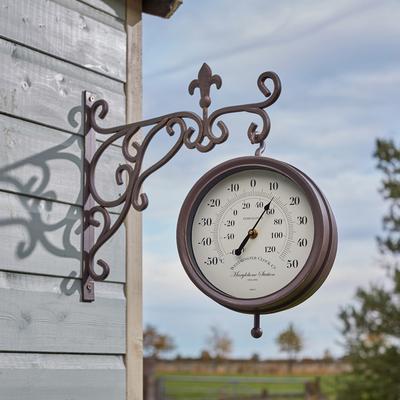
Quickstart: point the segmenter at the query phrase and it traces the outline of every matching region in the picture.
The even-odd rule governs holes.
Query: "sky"
[[[222,76],[222,88],[211,92],[213,102],[210,109],[263,100],[256,84],[259,74],[269,70],[277,72],[282,82],[281,98],[268,110],[272,125],[264,155],[287,162],[301,169],[315,181],[328,198],[337,220],[339,237],[338,254],[331,273],[321,288],[307,301],[296,307],[280,313],[262,316],[263,338],[255,340],[249,335],[253,317],[228,310],[209,299],[192,284],[180,263],[175,240],[176,224],[180,208],[189,190],[206,171],[221,162],[238,156],[253,155],[256,149],[247,142],[247,127],[255,118],[244,113],[224,119],[230,130],[229,140],[206,154],[184,148],[166,165],[146,180],[144,191],[149,195],[149,206],[144,212],[144,322],[173,337],[178,349],[171,355],[196,356],[206,347],[210,326],[217,325],[233,339],[233,357],[248,357],[256,352],[263,358],[283,358],[275,342],[276,336],[292,322],[301,332],[305,341],[302,357],[321,357],[326,349],[338,357],[343,354],[338,315],[340,308],[353,302],[356,288],[385,280],[375,239],[382,229],[381,219],[386,207],[379,193],[380,178],[373,155],[376,137],[395,138],[400,130],[400,23],[400,1],[339,0],[335,1],[205,0],[186,0],[169,21],[145,15],[143,25],[143,76],[144,80],[143,117],[147,118],[182,110],[200,112],[197,95],[192,97],[187,92],[188,83],[195,78],[203,62],[207,62],[214,72]],[[175,142],[163,131],[153,140],[147,152],[146,162],[149,166],[164,155]]]

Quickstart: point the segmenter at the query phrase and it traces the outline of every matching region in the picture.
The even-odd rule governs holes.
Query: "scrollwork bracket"
[[[200,95],[201,115],[188,111],[181,111],[125,125],[105,129],[97,124],[97,119],[104,119],[108,112],[108,103],[102,99],[96,100],[86,92],[83,92],[83,123],[85,139],[84,179],[83,236],[82,288],[82,302],[94,302],[94,281],[105,281],[110,272],[110,267],[105,260],[97,258],[97,252],[115,233],[124,221],[131,207],[142,212],[148,205],[147,195],[141,192],[143,182],[153,173],[169,161],[183,146],[189,149],[196,149],[201,152],[207,152],[227,140],[229,133],[228,127],[220,118],[227,114],[244,112],[257,115],[262,121],[261,130],[253,121],[249,126],[247,133],[250,142],[260,146],[256,154],[259,155],[270,130],[270,119],[265,109],[277,100],[281,91],[281,83],[278,75],[273,72],[265,72],[260,75],[257,82],[258,88],[266,99],[260,102],[244,104],[221,108],[209,113],[211,103],[210,90],[213,84],[219,90],[223,84],[220,75],[213,75],[209,66],[204,63],[201,68],[196,79],[191,82],[188,89],[192,96],[198,88]],[[96,167],[105,150],[112,144],[121,145],[121,151],[125,161],[115,169],[115,182],[123,188],[123,193],[114,200],[106,200],[98,192],[95,181]],[[176,137],[174,145],[158,162],[146,169],[142,168],[143,158],[153,138],[164,129],[168,135]],[[110,209],[117,207],[119,212],[113,222],[110,216]],[[273,90],[269,90],[266,84],[267,79],[273,82]],[[147,133],[142,134],[143,140],[138,140],[138,132],[148,129]],[[96,146],[96,137],[106,138]],[[214,124],[220,129],[218,133],[213,132]]]

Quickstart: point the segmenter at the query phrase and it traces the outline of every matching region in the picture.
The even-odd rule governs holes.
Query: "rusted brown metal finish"
[[[94,151],[86,151],[85,166],[85,198],[92,200],[84,202],[84,243],[83,280],[103,281],[109,275],[110,267],[104,259],[95,259],[98,251],[114,234],[122,224],[131,206],[140,212],[148,206],[148,196],[141,191],[143,183],[149,176],[169,161],[183,146],[189,149],[196,149],[201,152],[207,152],[227,140],[229,133],[228,127],[220,118],[227,114],[244,112],[257,115],[262,121],[261,130],[253,121],[249,126],[247,134],[252,144],[263,144],[270,131],[270,119],[265,109],[277,100],[281,91],[280,78],[273,72],[265,72],[258,77],[257,86],[266,99],[260,102],[239,105],[221,108],[209,113],[209,108],[211,104],[210,89],[213,84],[218,90],[222,84],[221,76],[213,74],[209,66],[205,62],[198,73],[198,77],[189,84],[189,92],[192,96],[197,88],[200,93],[200,104],[202,115],[187,111],[181,111],[125,125],[108,128],[101,128],[96,119],[104,119],[108,112],[108,103],[102,99],[91,104],[85,100],[83,109],[87,146],[93,139],[95,133],[106,136],[106,140]],[[115,143],[122,139],[121,151],[126,162],[119,166],[114,173],[117,185],[124,186],[124,192],[115,200],[105,200],[99,193],[95,184],[95,175],[98,162],[109,146]],[[169,135],[177,139],[168,152],[155,164],[146,169],[142,167],[144,157],[153,138],[164,130]],[[84,301],[94,301],[93,283],[89,292],[88,286],[83,288],[82,297]],[[117,219],[111,224],[109,208],[122,207]],[[93,241],[92,233],[95,228],[99,229],[97,240]],[[139,129],[144,137],[141,142],[135,140]],[[266,86],[266,81],[271,81],[273,85],[272,92]],[[214,133],[214,124],[220,130]],[[147,129],[147,133],[142,132]]]
[[[84,233],[82,247],[83,251],[82,276],[82,283],[81,300],[85,302],[90,302],[94,301],[94,283],[89,271],[85,266],[88,262],[89,253],[95,242],[95,226],[88,224],[89,219],[86,214],[88,210],[92,210],[95,206],[94,200],[90,193],[88,174],[93,155],[96,149],[96,140],[94,131],[90,129],[90,127],[86,112],[82,113],[82,114],[82,124],[85,137],[84,150],[84,175],[83,179],[84,183],[83,198],[84,207],[83,226]],[[92,98],[85,90],[82,94],[82,101],[84,110],[87,110],[93,102]]]
[[[334,216],[328,203],[315,183],[298,169],[286,163],[266,157],[242,157],[227,161],[215,167],[202,176],[189,193],[183,204],[178,221],[177,238],[179,255],[182,263],[189,277],[202,292],[223,306],[239,312],[254,314],[264,314],[278,312],[292,307],[306,300],[319,288],[329,274],[335,258],[337,247],[337,230]],[[263,169],[276,172],[285,176],[302,188],[311,206],[314,222],[314,236],[313,245],[309,256],[303,268],[293,280],[279,291],[263,297],[252,299],[235,298],[221,291],[210,283],[201,272],[197,264],[193,253],[191,241],[191,234],[194,216],[201,201],[208,191],[219,181],[232,174],[247,169]],[[256,321],[255,329],[259,329],[259,322]],[[258,331],[253,332],[258,335]]]

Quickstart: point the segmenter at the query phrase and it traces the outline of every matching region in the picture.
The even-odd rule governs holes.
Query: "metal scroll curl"
[[[209,108],[212,102],[209,91],[214,84],[218,90],[223,85],[220,75],[213,75],[210,67],[204,63],[200,69],[197,78],[191,82],[188,89],[193,96],[197,88],[201,94],[199,104],[202,110],[201,115],[188,111],[181,111],[125,125],[108,128],[102,127],[97,121],[106,118],[109,108],[107,102],[102,99],[92,102],[84,94],[85,158],[84,250],[83,269],[83,282],[82,301],[94,301],[93,281],[104,281],[110,273],[110,267],[105,260],[99,259],[95,262],[97,252],[115,233],[124,221],[131,207],[141,212],[150,204],[146,193],[141,192],[144,181],[152,174],[168,162],[184,146],[189,149],[196,149],[201,152],[207,152],[228,139],[230,130],[221,119],[224,115],[243,112],[256,115],[261,119],[262,125],[259,130],[257,123],[251,122],[248,128],[247,134],[251,144],[263,144],[269,133],[271,125],[266,109],[278,99],[281,91],[281,83],[278,75],[273,72],[264,72],[258,77],[257,85],[266,100],[254,103],[237,105],[218,109],[209,114]],[[108,200],[102,197],[96,187],[95,176],[98,162],[110,145],[119,143],[122,139],[121,151],[125,162],[117,167],[114,176],[117,185],[125,187],[116,199]],[[163,157],[151,166],[143,170],[144,157],[153,139],[163,131],[175,139],[172,146]],[[110,215],[110,209],[123,206],[116,220],[112,222]],[[107,137],[96,149],[95,142],[95,134]],[[266,81],[271,81],[273,85],[272,91],[267,88]],[[97,229],[99,233],[96,240],[93,231]],[[139,129],[143,138],[140,142],[138,136]],[[147,134],[143,133],[147,128]]]

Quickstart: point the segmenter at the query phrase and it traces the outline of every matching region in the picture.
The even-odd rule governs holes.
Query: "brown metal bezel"
[[[303,173],[290,165],[280,161],[264,157],[256,157],[252,156],[233,159],[218,165],[209,171],[198,180],[185,199],[179,216],[177,228],[177,238],[178,250],[183,267],[191,280],[201,291],[218,303],[233,310],[246,313],[271,313],[289,308],[300,303],[310,296],[318,289],[329,273],[336,255],[337,233],[333,215],[330,208],[318,187]],[[315,224],[313,245],[308,259],[299,274],[287,285],[278,291],[266,296],[252,299],[235,298],[221,291],[210,283],[201,272],[194,258],[191,243],[192,222],[198,206],[205,195],[214,185],[227,176],[247,169],[264,169],[282,174],[301,187],[311,205]]]

